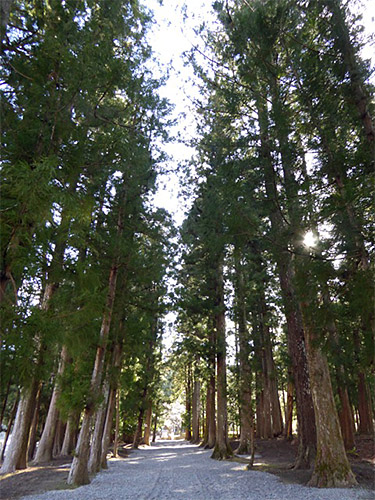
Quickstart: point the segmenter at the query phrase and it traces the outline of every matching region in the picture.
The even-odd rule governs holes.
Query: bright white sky
[[[184,66],[183,55],[184,51],[189,51],[193,45],[199,43],[195,36],[193,29],[205,20],[212,18],[210,1],[196,0],[190,0],[186,9],[187,18],[184,23],[184,0],[164,0],[162,7],[157,0],[145,0],[145,5],[155,12],[155,24],[149,38],[150,43],[157,58],[163,66],[170,68],[170,76],[168,82],[160,91],[161,96],[166,98],[176,106],[172,117],[177,118],[177,124],[172,133],[181,135],[184,140],[189,140],[195,136],[194,116],[191,110],[191,102],[197,92],[193,85],[194,76],[192,68]],[[155,203],[172,213],[175,221],[179,226],[184,218],[185,207],[183,201],[178,200],[179,183],[178,174],[163,176],[159,184],[159,189],[155,197]],[[181,142],[166,145],[165,149],[171,158],[167,166],[168,170],[177,170],[178,165],[187,161],[193,156],[194,150],[188,147]]]

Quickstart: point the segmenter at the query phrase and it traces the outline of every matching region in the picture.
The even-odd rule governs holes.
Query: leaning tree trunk
[[[76,450],[68,477],[68,484],[77,486],[89,483],[88,464],[89,454],[91,421],[95,408],[95,402],[100,392],[100,386],[103,368],[107,340],[109,333],[116,288],[118,266],[116,261],[113,265],[110,271],[109,284],[106,307],[103,317],[100,334],[100,343],[97,348],[94,366],[92,374],[88,402],[85,407],[83,419]]]
[[[66,346],[63,346],[61,353],[60,361],[53,391],[48,411],[47,417],[34,461],[35,464],[51,461],[53,456],[53,446],[58,418],[58,411],[57,404],[60,394],[60,378],[64,371],[68,355]]]
[[[215,447],[211,457],[219,460],[226,459],[232,456],[233,454],[228,442],[227,413],[227,389],[226,366],[226,348],[225,325],[224,285],[223,280],[223,266],[221,262],[217,267],[216,282],[216,307],[215,316],[216,338],[217,382],[217,414],[216,437]]]
[[[65,434],[66,425],[61,418],[59,418],[57,423],[53,447],[53,455],[54,457],[61,456],[62,445],[63,445]]]
[[[78,434],[79,421],[80,415],[73,412],[68,416],[67,424],[65,430],[64,438],[61,450],[61,456],[69,456],[75,448],[76,444],[76,438]]]
[[[116,400],[116,388],[111,388],[108,400],[106,417],[105,421],[102,442],[101,451],[101,455],[100,464],[101,468],[106,469],[108,468],[107,460],[107,456],[110,444],[114,413]]]
[[[115,344],[113,351],[113,366],[116,371],[116,376],[112,377],[112,382],[109,393],[107,408],[103,433],[101,448],[100,467],[106,469],[108,468],[107,461],[107,456],[110,444],[113,421],[113,416],[117,399],[116,398],[116,393],[120,394],[117,388],[118,384],[119,370],[121,365],[123,344],[121,340]],[[119,412],[116,412],[116,432],[118,437],[118,432],[117,417]]]
[[[12,429],[13,423],[16,413],[19,401],[20,395],[18,391],[17,396],[17,397],[11,410],[7,426],[6,434],[5,435],[2,449],[1,453],[0,460],[4,461],[5,452],[10,433]]]
[[[103,390],[104,396],[103,400],[100,405],[95,414],[95,422],[94,429],[91,442],[90,450],[90,454],[88,464],[88,469],[90,474],[94,474],[100,471],[101,466],[102,444],[103,435],[104,431],[105,421],[107,411],[107,407],[109,396],[109,384],[107,379],[104,384],[104,388]]]
[[[7,451],[1,470],[1,474],[12,473],[19,469],[25,469],[27,466],[27,453],[30,428],[35,408],[35,402],[40,382],[33,378],[30,388],[23,388],[17,409],[14,426],[13,427],[11,443]]]
[[[0,419],[0,427],[2,427],[3,421],[4,416],[7,405],[9,393],[10,391],[10,387],[12,383],[12,378],[10,377],[8,381],[6,391],[3,398],[3,402],[2,407]]]
[[[1,471],[4,472],[13,472],[17,469],[23,469],[27,467],[27,455],[30,431],[36,404],[36,398],[40,382],[35,375],[33,376],[30,385],[22,390],[13,431],[12,440],[10,449],[5,458]],[[54,283],[47,283],[40,306],[43,311],[47,311],[49,307],[51,298],[55,292],[56,286]],[[45,349],[42,339],[38,333],[36,337],[37,345],[37,360],[35,368],[35,373],[37,373],[39,367],[43,365],[43,360]]]
[[[77,486],[89,483],[88,463],[89,455],[91,419],[95,409],[95,404],[98,396],[101,392],[101,382],[106,349],[110,328],[115,297],[119,263],[119,257],[116,255],[113,260],[109,275],[109,281],[107,297],[103,315],[97,350],[89,390],[88,401],[84,410],[82,425],[77,444],[77,448],[70,470],[67,482],[69,484]],[[120,240],[123,232],[123,208],[125,192],[124,189],[120,195],[119,201],[120,205],[117,223],[117,236]]]
[[[39,422],[39,416],[40,404],[42,388],[42,383],[40,383],[38,389],[37,393],[36,398],[34,413],[30,429],[28,445],[27,456],[27,461],[31,462],[34,456],[37,443],[37,434]]]

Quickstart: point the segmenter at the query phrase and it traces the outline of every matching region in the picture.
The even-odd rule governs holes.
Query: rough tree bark
[[[235,288],[237,307],[238,339],[239,377],[240,429],[240,437],[239,444],[235,452],[237,454],[251,454],[254,444],[254,429],[251,388],[252,380],[252,372],[250,358],[250,348],[248,335],[245,290],[243,271],[242,265],[237,250],[235,256],[236,287]]]
[[[150,399],[147,404],[146,416],[145,421],[144,431],[143,442],[145,445],[150,446],[151,434],[152,413],[152,402]]]
[[[288,349],[292,365],[296,392],[296,399],[299,441],[299,448],[294,468],[310,468],[314,460],[316,452],[316,430],[314,409],[312,399],[306,353],[302,315],[298,301],[294,283],[294,266],[291,255],[287,250],[287,242],[285,242],[285,249],[279,247],[275,253],[285,314],[287,323],[288,339]],[[280,211],[276,186],[276,176],[273,165],[271,153],[270,140],[268,132],[269,124],[267,109],[265,104],[260,97],[257,102],[260,131],[260,155],[263,167],[267,198],[271,204],[270,219],[272,228],[276,241],[283,241],[285,232],[285,221]]]
[[[358,401],[359,423],[359,434],[369,434],[373,435],[374,432],[373,415],[370,392],[368,386],[365,375],[361,370],[358,375]]]
[[[88,464],[88,469],[90,474],[94,474],[100,471],[101,465],[102,441],[109,397],[109,383],[107,378],[104,383],[103,392],[103,400],[100,405],[96,411],[95,416],[95,422],[94,429],[91,441],[90,452]]]
[[[89,483],[88,465],[89,453],[89,442],[92,416],[95,410],[95,404],[98,396],[101,392],[101,382],[107,342],[109,334],[116,291],[119,263],[119,256],[115,254],[109,274],[108,289],[105,308],[103,315],[98,344],[92,373],[88,398],[84,413],[81,429],[78,439],[76,452],[69,473],[67,483],[77,486]],[[123,190],[120,194],[119,201],[119,210],[117,222],[117,236],[120,240],[123,232],[123,213],[125,201],[125,191],[123,186]]]
[[[6,391],[2,399],[3,399],[3,401],[0,419],[0,427],[2,427],[3,420],[5,412],[7,406],[8,398],[10,390],[10,387],[12,383],[12,378],[10,377],[8,382],[7,385]]]
[[[229,458],[234,455],[228,441],[227,414],[227,399],[226,354],[225,317],[224,291],[223,270],[223,264],[219,263],[216,274],[216,298],[215,309],[216,345],[217,375],[217,414],[216,437],[215,447],[211,457],[220,460]]]
[[[101,468],[106,469],[108,468],[107,460],[107,456],[110,444],[111,436],[113,421],[113,416],[115,408],[116,400],[116,388],[112,387],[109,394],[105,421],[103,433],[101,450],[100,465]]]
[[[105,469],[108,468],[107,461],[107,456],[110,444],[113,421],[113,417],[116,401],[116,394],[118,392],[118,384],[119,370],[122,360],[123,346],[123,342],[121,341],[115,343],[113,351],[113,366],[116,370],[116,374],[111,381],[106,414],[101,447],[100,467]],[[123,331],[121,327],[119,331]],[[116,415],[116,423],[117,421],[117,413]],[[117,435],[118,433],[118,426],[117,428]]]
[[[186,419],[185,436],[185,440],[190,441],[192,436],[191,431],[191,419],[192,397],[192,389],[191,391],[192,379],[191,366],[189,363],[186,367],[185,376],[185,409]]]
[[[152,441],[153,443],[156,442],[157,429],[158,419],[158,414],[157,412],[154,416],[153,429]]]
[[[34,461],[35,464],[51,461],[53,456],[53,446],[56,429],[56,426],[58,418],[58,411],[57,404],[60,394],[60,378],[64,371],[65,365],[68,356],[67,349],[64,345],[62,349],[56,378],[47,416],[43,431],[39,443],[36,455]]]
[[[30,428],[32,420],[34,414],[36,397],[39,386],[39,381],[33,378],[30,387],[24,387],[21,392],[21,396],[18,405],[12,433],[12,438],[11,443],[7,450],[1,470],[1,474],[12,473],[19,469],[25,469],[27,466],[27,453]]]
[[[88,401],[84,410],[84,414],[76,451],[71,467],[68,478],[68,484],[77,485],[89,484],[88,464],[89,454],[89,442],[92,416],[95,410],[95,401],[100,391],[100,386],[107,340],[109,332],[116,289],[116,285],[118,268],[117,259],[111,268],[109,279],[109,287],[106,304],[106,309],[103,315],[102,324],[100,334],[100,343],[97,348],[94,366],[91,378],[90,391]]]
[[[263,378],[263,389],[265,409],[265,419],[266,425],[264,438],[270,438],[282,434],[283,426],[280,403],[278,394],[277,377],[275,365],[273,357],[270,329],[268,323],[268,318],[267,307],[264,290],[264,285],[262,285],[260,290],[259,301],[259,309],[262,350]]]
[[[76,440],[78,433],[79,422],[80,414],[71,413],[68,418],[67,423],[65,430],[64,438],[61,450],[61,456],[69,456],[72,452],[76,445]]]
[[[200,401],[200,381],[196,373],[194,376],[193,388],[192,407],[192,438],[191,442],[195,444],[200,442]]]
[[[327,360],[319,348],[316,344],[317,340],[310,325],[305,324],[306,346],[309,365],[310,379],[315,413],[317,432],[317,452],[313,474],[309,482],[309,486],[322,487],[349,487],[357,484],[356,480],[351,470],[346,454],[335,404]]]
[[[54,457],[61,456],[62,445],[63,445],[65,434],[66,425],[61,418],[58,418],[53,446],[53,455]]]
[[[209,369],[210,373],[207,387],[206,406],[206,429],[204,442],[201,444],[206,448],[214,448],[216,439],[216,400],[215,396],[216,392],[216,381],[215,377],[216,363],[215,355],[216,333],[215,328],[211,326],[210,337]]]
[[[355,430],[353,413],[352,408],[350,403],[348,391],[346,386],[341,384],[342,377],[337,377],[337,389],[340,401],[340,407],[338,411],[339,420],[343,438],[345,447],[348,450],[353,450],[355,447]]]
[[[116,414],[115,417],[115,432],[113,448],[113,456],[116,458],[118,455],[119,435],[120,412],[120,391],[118,388],[116,392],[115,407]]]
[[[28,445],[27,454],[27,460],[28,462],[32,461],[35,453],[37,441],[37,433],[39,422],[39,414],[41,395],[43,383],[39,383],[38,391],[37,392],[35,405],[34,412],[30,429]]]
[[[293,436],[293,414],[294,392],[294,385],[289,374],[289,378],[287,388],[287,399],[285,417],[285,422],[284,435],[287,440],[291,440]]]
[[[18,391],[16,399],[10,413],[9,420],[8,420],[6,433],[5,435],[0,459],[3,461],[4,460],[5,452],[10,433],[12,429],[13,423],[16,413],[19,401],[20,395]]]

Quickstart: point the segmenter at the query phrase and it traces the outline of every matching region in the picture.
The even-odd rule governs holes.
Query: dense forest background
[[[166,79],[154,77],[156,62],[147,39],[153,13],[136,1],[113,0],[15,1],[2,2],[1,124],[2,128],[1,209],[1,424],[4,435],[2,474],[49,461],[54,457],[73,455],[68,484],[89,483],[90,475],[107,466],[108,450],[116,456],[119,442],[150,443],[165,422],[172,400],[184,400],[183,426],[186,439],[213,449],[212,458],[227,459],[233,454],[228,437],[240,437],[236,453],[254,455],[254,438],[299,438],[295,468],[311,468],[310,486],[351,486],[356,483],[346,453],[355,450],[356,434],[374,435],[374,391],[370,383],[374,372],[374,161],[375,157],[374,92],[370,62],[360,58],[365,41],[360,19],[352,14],[353,0],[233,0],[213,2],[215,21],[197,28],[204,50],[194,46],[184,59],[194,70],[200,93],[193,104],[198,133],[190,144],[196,152],[189,162],[178,166],[182,196],[186,197],[186,219],[176,228],[169,213],[152,203],[158,178],[170,165],[164,146],[171,138],[171,104],[157,93]],[[168,312],[174,311],[176,339],[168,356],[162,349]],[[228,340],[235,351],[227,360]]]

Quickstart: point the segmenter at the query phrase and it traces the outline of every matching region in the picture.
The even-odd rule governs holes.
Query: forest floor
[[[5,476],[0,476],[0,500],[14,500],[29,495],[39,495],[46,491],[59,490],[67,490],[66,480],[68,475],[70,464],[69,458],[56,459],[49,463],[42,466],[34,467]],[[297,450],[297,443],[278,439],[272,440],[256,440],[256,455],[253,470],[271,473],[279,477],[282,483],[286,484],[305,485],[311,476],[311,471],[290,469]],[[367,490],[375,490],[375,460],[374,439],[367,437],[362,437],[357,440],[357,447],[356,452],[349,455],[353,471],[356,475],[359,486]],[[123,447],[120,451],[120,462],[130,462],[134,454],[142,453],[143,449],[138,452],[130,451],[130,459],[126,459],[129,453],[128,447]],[[170,442],[160,440],[150,448],[157,447],[170,446]],[[200,450],[196,446],[192,448],[188,453]],[[160,464],[161,459],[156,457],[156,463]],[[245,459],[240,457],[239,462],[245,463]],[[233,497],[219,496],[216,498],[231,498]],[[209,451],[204,453],[209,458]]]

